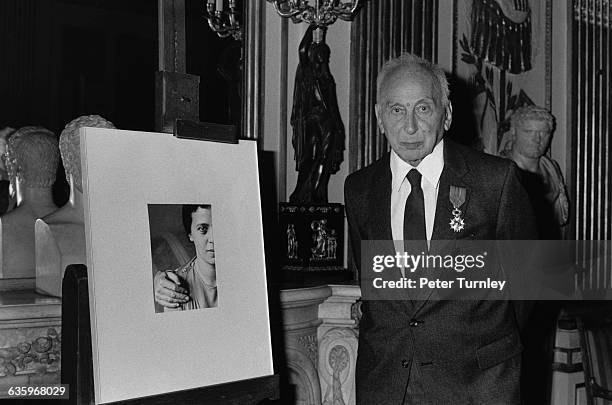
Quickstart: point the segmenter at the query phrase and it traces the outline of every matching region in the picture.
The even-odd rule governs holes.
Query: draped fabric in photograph
[[[352,25],[351,40],[351,55],[350,114],[352,118],[349,127],[349,171],[352,172],[368,165],[383,155],[388,149],[387,142],[377,127],[374,109],[376,97],[376,79],[379,69],[385,61],[404,52],[410,52],[437,63],[438,11],[439,0],[367,0]]]

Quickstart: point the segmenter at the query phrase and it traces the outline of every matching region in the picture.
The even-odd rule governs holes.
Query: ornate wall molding
[[[312,334],[307,335],[299,336],[297,340],[305,349],[308,357],[311,361],[313,365],[317,366],[317,361],[318,345],[316,335]]]
[[[8,388],[12,386],[40,384],[60,384],[61,346],[61,299],[39,295],[31,291],[4,291],[0,296],[0,398],[6,398]]]
[[[318,375],[317,371],[308,355],[304,353],[303,349],[292,346],[288,346],[285,351],[287,359],[287,364],[289,371],[289,380],[295,387],[295,405],[321,405],[321,394]]]
[[[295,403],[302,405],[319,405],[323,403],[330,405],[354,405],[355,401],[354,373],[357,350],[357,336],[356,323],[352,316],[353,306],[360,296],[360,289],[356,286],[339,286],[332,285],[309,288],[281,291],[281,301],[285,348],[290,383],[296,386],[296,394]]]
[[[51,327],[49,328],[33,328],[3,329],[0,335],[0,385],[2,385],[2,378],[5,377],[34,374],[38,375],[59,373],[60,368],[61,346],[60,327]]]

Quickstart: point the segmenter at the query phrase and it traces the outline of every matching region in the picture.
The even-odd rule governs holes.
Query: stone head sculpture
[[[59,159],[58,141],[54,133],[42,127],[32,126],[20,128],[8,137],[6,148],[5,158],[8,175],[13,187],[18,179],[23,186],[33,188],[48,188],[52,186],[55,180]]]
[[[66,125],[60,136],[59,147],[66,174],[67,181],[70,183],[70,176],[72,176],[75,188],[82,192],[81,164],[80,157],[80,147],[79,130],[81,127],[116,128],[111,122],[97,115],[89,115],[79,117],[73,120]]]
[[[544,154],[549,146],[552,133],[555,125],[554,118],[550,112],[545,108],[533,105],[527,105],[518,108],[512,115],[510,119],[511,125],[511,133],[513,142],[512,149],[516,152],[522,155],[533,159],[538,158]]]

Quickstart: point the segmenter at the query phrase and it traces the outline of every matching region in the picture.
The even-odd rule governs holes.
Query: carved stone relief
[[[321,390],[323,394],[323,405],[351,405],[355,404],[354,390],[354,377],[357,352],[357,333],[355,329],[342,327],[337,327],[329,330],[321,337],[319,348],[320,352],[319,365],[319,373],[321,384]]]
[[[0,329],[0,392],[4,392],[6,386],[18,383],[27,384],[31,382],[50,384],[58,384],[60,380],[61,338],[61,331],[59,327],[26,328]]]

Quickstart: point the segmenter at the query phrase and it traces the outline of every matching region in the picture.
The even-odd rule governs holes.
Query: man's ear
[[[187,235],[190,242],[193,242],[193,239],[191,233],[190,233]]]
[[[445,109],[444,128],[445,132],[449,130],[452,122],[452,104],[450,100],[449,100],[447,105]]]
[[[381,107],[378,103],[376,104],[375,105],[375,114],[377,119],[377,123],[380,131],[384,136],[385,132],[382,120],[382,114]]]

